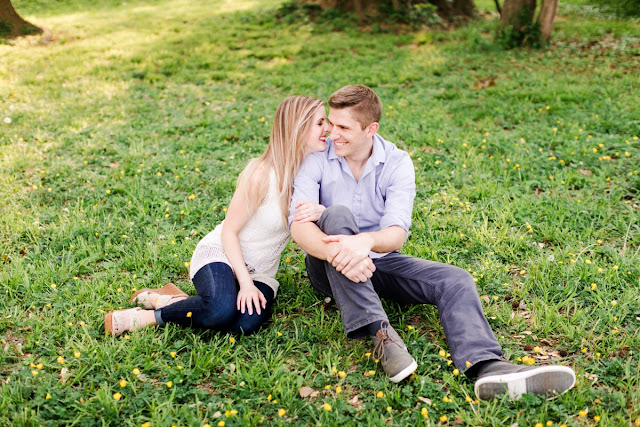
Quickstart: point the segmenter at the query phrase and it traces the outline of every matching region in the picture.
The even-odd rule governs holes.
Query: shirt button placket
[[[361,219],[360,210],[361,205],[360,204],[360,192],[358,191],[354,194],[352,203],[353,209],[353,213],[357,223],[359,223]]]

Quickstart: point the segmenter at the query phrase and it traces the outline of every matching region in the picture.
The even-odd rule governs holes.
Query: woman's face
[[[310,128],[305,147],[305,155],[315,152],[324,151],[326,148],[326,139],[327,133],[331,130],[327,122],[324,106],[320,106],[317,110],[312,120],[311,128]]]

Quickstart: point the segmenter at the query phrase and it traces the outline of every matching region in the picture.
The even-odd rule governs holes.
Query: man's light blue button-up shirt
[[[354,215],[360,232],[376,231],[392,226],[399,226],[408,232],[410,226],[415,194],[415,177],[414,166],[407,152],[399,149],[392,143],[375,134],[373,138],[373,150],[357,183],[345,158],[336,155],[332,141],[328,140],[328,149],[323,152],[312,153],[305,158],[295,179],[288,221],[290,225],[293,220],[296,203],[301,200],[319,203],[327,207],[338,204],[346,206]],[[371,257],[376,258],[385,255],[371,252]]]

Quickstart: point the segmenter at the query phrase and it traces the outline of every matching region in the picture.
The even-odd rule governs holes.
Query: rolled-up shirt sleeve
[[[319,153],[314,153],[305,157],[294,180],[293,187],[292,197],[289,208],[288,223],[289,229],[294,218],[295,208],[298,201],[309,201],[315,203],[319,203],[319,198],[320,184],[322,176],[322,159]]]
[[[408,237],[408,232],[411,225],[411,220],[416,189],[415,182],[415,175],[414,166],[409,156],[406,152],[399,152],[400,158],[389,163],[394,165],[394,170],[390,177],[389,184],[386,191],[386,197],[384,211],[379,223],[381,229],[393,226],[398,226],[404,229]]]

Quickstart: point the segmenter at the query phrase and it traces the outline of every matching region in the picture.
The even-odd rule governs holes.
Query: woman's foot
[[[127,331],[132,331],[141,329],[147,326],[156,324],[155,315],[154,310],[144,310],[138,307],[130,309],[120,310],[110,312],[105,315],[105,334],[108,335],[118,336]]]
[[[179,289],[176,285],[170,283],[158,289],[143,288],[137,291],[131,296],[131,302],[149,310],[152,309],[158,309],[174,303],[189,298],[188,294]]]

